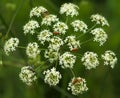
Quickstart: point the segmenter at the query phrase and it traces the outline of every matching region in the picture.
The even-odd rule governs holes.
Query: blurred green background
[[[68,2],[72,2],[76,4],[80,7],[80,13],[79,18],[84,20],[87,24],[90,24],[90,20],[89,18],[91,14],[99,13],[106,17],[110,24],[110,27],[105,29],[108,34],[109,38],[105,45],[101,47],[98,47],[98,44],[87,44],[82,47],[81,52],[83,53],[88,50],[91,51],[97,52],[99,54],[103,53],[106,50],[112,50],[116,53],[118,58],[118,62],[114,69],[113,70],[106,66],[100,65],[102,66],[97,67],[97,69],[88,71],[82,66],[78,66],[74,68],[74,73],[78,76],[84,77],[87,81],[88,87],[89,87],[89,91],[81,95],[77,96],[70,95],[72,94],[66,90],[67,84],[72,76],[68,74],[70,72],[68,71],[62,71],[63,77],[62,81],[60,83],[57,87],[50,87],[46,84],[45,84],[41,78],[39,79],[39,83],[34,86],[30,87],[28,87],[19,79],[18,75],[20,71],[19,65],[26,64],[26,57],[22,51],[17,53],[10,57],[4,56],[1,48],[0,53],[0,98],[120,98],[120,65],[119,67],[120,61],[119,59],[120,55],[120,0],[0,0],[0,38],[5,35],[11,23],[12,19],[14,19],[13,23],[10,30],[10,35],[8,36],[15,36],[21,39],[21,44],[23,45],[27,43],[28,41],[23,34],[22,28],[25,23],[29,20],[29,12],[31,8],[36,6],[41,5],[47,8],[50,12],[50,13],[59,15],[58,10],[59,12],[59,8],[63,3]],[[0,42],[0,46],[4,45]],[[80,65],[80,63],[77,64]],[[88,37],[87,35],[86,38]]]

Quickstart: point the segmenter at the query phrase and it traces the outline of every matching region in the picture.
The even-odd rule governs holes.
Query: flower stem
[[[20,46],[17,47],[19,48],[26,49],[26,47]]]
[[[69,68],[73,76],[74,78],[75,76],[75,75],[74,71],[70,68]]]
[[[90,39],[83,42],[81,42],[81,46],[82,45],[93,40],[93,38]]]
[[[16,17],[19,11],[22,7],[23,3],[23,0],[21,0],[21,1],[18,8],[17,9],[14,15],[13,16],[11,21],[9,27],[5,36],[5,38],[6,40],[8,36],[13,24]]]
[[[95,24],[89,29],[87,29],[89,30],[85,32],[87,33],[84,33],[77,37],[77,39],[78,39],[86,34],[96,27],[97,24]]]

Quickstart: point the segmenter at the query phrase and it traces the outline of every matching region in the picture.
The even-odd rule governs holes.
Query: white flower
[[[84,33],[86,33],[87,28],[88,29],[86,24],[82,21],[78,20],[73,21],[71,24],[74,28],[74,30],[75,32],[80,31]]]
[[[30,12],[30,18],[34,16],[40,17],[41,15],[42,14],[48,11],[47,10],[47,9],[42,6],[37,7],[33,8]]]
[[[101,43],[100,44],[101,47],[106,41],[108,37],[108,36],[105,31],[101,28],[96,28],[89,33],[93,34],[95,36],[94,39],[94,41]]]
[[[72,78],[72,79],[68,85],[68,90],[71,90],[73,95],[76,95],[81,94],[89,89],[88,88],[86,85],[87,85],[85,79],[84,79],[80,77],[74,78],[76,77]]]
[[[8,53],[15,51],[17,46],[18,46],[19,42],[19,39],[17,38],[9,38],[11,39],[7,40],[4,46],[4,50],[7,56],[8,55],[10,54]]]
[[[26,54],[27,54],[29,58],[36,58],[36,57],[40,52],[38,44],[35,42],[31,43],[29,43],[26,50]]]
[[[84,66],[87,68],[85,69],[89,69],[89,70],[93,68],[95,68],[99,65],[98,56],[96,53],[92,52],[86,52],[82,58],[81,61],[82,61]]]
[[[74,64],[76,60],[76,56],[73,55],[69,52],[65,52],[64,54],[60,56],[59,60],[59,64],[60,64],[62,68],[73,68]]]
[[[65,34],[67,29],[68,29],[68,26],[63,22],[58,22],[53,26],[54,32],[57,32],[61,34]]]
[[[104,65],[110,65],[112,69],[113,67],[114,69],[114,67],[117,62],[117,58],[116,55],[113,51],[109,50],[108,51],[104,51],[106,52],[101,56],[104,61]]]
[[[25,66],[21,68],[21,71],[19,75],[20,79],[29,86],[31,86],[33,82],[37,79],[36,74],[31,66]]]
[[[76,5],[72,3],[65,3],[61,6],[60,10],[60,14],[66,14],[66,16],[72,16],[70,17],[77,16],[79,14],[78,11],[79,7]]]
[[[25,24],[24,28],[23,26],[24,34],[31,33],[29,34],[34,34],[35,33],[35,29],[39,28],[40,27],[37,21],[33,20],[31,20],[26,24]]]
[[[105,17],[102,17],[104,16],[97,14],[93,14],[95,15],[91,15],[91,21],[96,22],[96,24],[101,24],[102,26],[107,25],[105,26],[109,26],[109,24]]]
[[[44,25],[51,26],[53,22],[54,23],[57,22],[59,20],[56,15],[54,15],[50,14],[50,15],[45,16],[42,20],[41,24]]]
[[[44,75],[45,73],[45,80],[44,78],[45,83],[49,84],[51,86],[56,86],[59,82],[62,77],[59,71],[56,71],[56,67],[55,69],[54,67],[51,69],[43,72]]]
[[[51,49],[47,50],[46,50],[44,55],[46,59],[47,57],[51,63],[52,63],[57,60],[59,56],[59,52],[55,50]]]
[[[69,47],[71,51],[72,51],[79,48],[80,46],[80,42],[78,41],[76,41],[75,36],[67,36],[65,40],[65,44],[66,42]]]
[[[54,36],[54,37],[50,39],[49,43],[50,43],[48,47],[49,49],[53,49],[57,51],[58,49],[59,51],[60,46],[62,46],[64,44],[61,38],[60,38],[56,36]]]
[[[51,36],[54,35],[48,30],[44,30],[40,32],[38,36],[38,40],[42,43],[40,44],[44,44],[45,41],[49,41]]]

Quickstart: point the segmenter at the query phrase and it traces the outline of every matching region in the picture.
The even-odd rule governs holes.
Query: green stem
[[[73,76],[74,78],[75,76],[75,75],[74,71],[70,68],[69,68]]]
[[[66,17],[66,20],[65,22],[67,25],[68,21],[68,17]]]
[[[17,47],[19,48],[26,49],[26,47],[20,46]]]
[[[85,33],[84,33],[77,37],[77,39],[78,39],[86,34],[96,27],[97,24],[95,24]]]
[[[81,46],[82,45],[93,40],[93,38],[90,39],[83,42],[81,42]]]
[[[6,35],[5,34],[5,38],[6,40],[8,36],[13,24],[16,17],[19,11],[23,4],[23,0],[21,0],[21,4],[20,2],[19,6],[16,11],[14,15],[13,16],[8,29]]]

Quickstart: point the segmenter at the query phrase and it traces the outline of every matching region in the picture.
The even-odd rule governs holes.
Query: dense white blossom
[[[59,60],[59,64],[60,64],[62,68],[73,68],[74,65],[76,60],[76,56],[75,56],[69,52],[66,52],[60,56]]]
[[[59,20],[56,15],[55,15],[49,14],[51,15],[46,15],[42,20],[41,24],[44,25],[51,26],[53,22],[54,23],[57,22]]]
[[[10,38],[10,39],[6,41],[4,46],[4,50],[7,56],[8,55],[10,54],[8,53],[15,51],[17,46],[18,46],[19,42],[19,39],[17,38]]]
[[[44,78],[45,83],[49,84],[51,86],[56,86],[59,82],[62,77],[59,71],[56,71],[56,68],[54,67],[51,69],[43,72],[44,76],[45,74],[45,80]]]
[[[50,39],[49,43],[50,43],[48,47],[49,49],[53,49],[57,51],[58,50],[60,49],[60,45],[61,46],[64,44],[61,38],[60,38],[56,36],[54,36],[54,37]]]
[[[42,14],[48,11],[47,10],[47,9],[42,6],[38,6],[40,7],[34,7],[30,12],[30,17],[31,17],[35,16],[40,17],[41,15]]]
[[[49,41],[51,36],[54,35],[48,30],[44,30],[40,32],[38,36],[37,36],[39,41],[40,41],[41,44],[44,44],[45,41]]]
[[[40,52],[38,44],[35,42],[31,43],[29,43],[26,49],[26,54],[27,54],[29,58],[36,58],[36,57]]]
[[[90,71],[90,69],[95,68],[99,65],[98,55],[96,53],[92,52],[85,52],[84,55],[81,60],[83,63],[83,65],[87,68],[85,69],[89,69]]]
[[[44,56],[46,57],[44,58],[50,59],[48,60],[52,63],[58,59],[59,57],[59,52],[55,50],[51,49],[47,49],[49,50],[46,50]]]
[[[112,69],[113,67],[114,69],[114,67],[117,62],[117,58],[116,55],[113,51],[109,50],[108,51],[104,51],[106,52],[102,55],[102,59],[104,60],[104,65],[110,65]]]
[[[87,85],[85,79],[81,78],[82,77],[77,77],[76,79],[74,76],[68,85],[68,90],[71,90],[72,94],[75,95],[81,94],[89,89],[88,88],[86,85]]]
[[[67,29],[68,29],[67,23],[66,25],[64,22],[58,22],[53,26],[54,32],[58,32],[60,34],[65,34]]]
[[[101,24],[102,26],[107,25],[105,26],[109,26],[109,24],[105,17],[102,17],[104,16],[97,14],[93,14],[95,15],[91,15],[91,21],[96,22],[96,24]]]
[[[19,75],[20,79],[25,83],[30,86],[31,86],[33,82],[37,79],[36,74],[31,66],[25,66],[21,68],[21,71]]]
[[[78,40],[77,42],[75,36],[67,36],[65,40],[65,44],[66,42],[69,47],[71,51],[72,51],[79,48],[80,46],[80,42]]]
[[[76,5],[72,3],[65,3],[61,6],[60,10],[60,14],[66,14],[66,16],[71,16],[71,17],[79,15],[78,11],[79,7]]]
[[[40,27],[37,21],[33,20],[31,20],[26,24],[25,24],[23,28],[24,32],[24,34],[31,33],[29,34],[34,34],[36,29]]]
[[[82,21],[78,20],[76,20],[71,23],[71,24],[74,28],[75,33],[76,32],[81,31],[81,32],[86,33],[86,31],[88,28],[86,24]]]
[[[90,32],[90,33],[94,35],[95,37],[94,36],[94,41],[99,42],[100,46],[102,46],[106,41],[108,37],[108,36],[105,31],[101,28],[96,28],[94,29]]]

